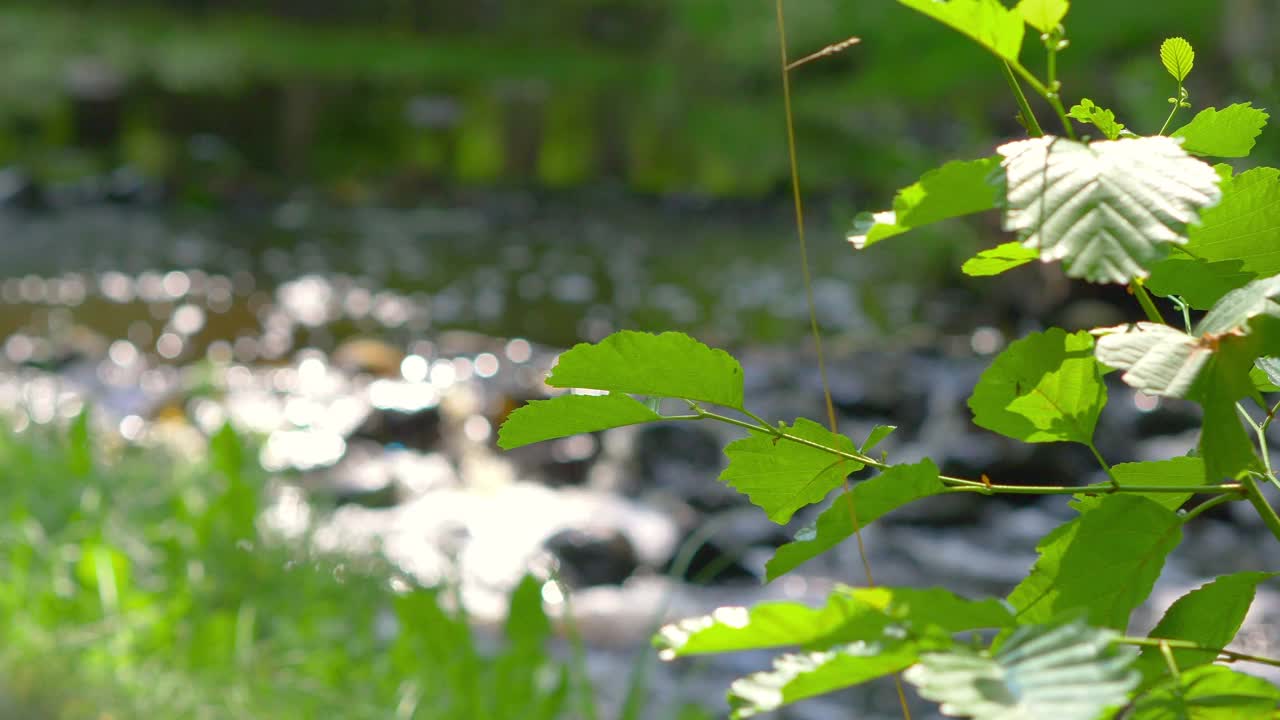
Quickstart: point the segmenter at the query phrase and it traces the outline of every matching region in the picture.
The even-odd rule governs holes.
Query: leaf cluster
[[[890,210],[858,214],[848,239],[861,250],[929,223],[994,210],[1015,240],[978,253],[961,270],[973,276],[995,275],[1038,260],[1083,281],[1128,285],[1149,321],[1070,333],[1056,327],[1028,334],[997,355],[967,401],[977,426],[1026,443],[1077,442],[1092,451],[1108,480],[1088,486],[1007,486],[988,478],[946,477],[930,459],[905,465],[869,453],[888,430],[852,439],[807,419],[773,423],[745,406],[741,366],[727,355],[681,335],[625,332],[563,353],[547,384],[592,395],[565,393],[513,412],[500,432],[503,448],[580,432],[651,422],[725,422],[749,433],[726,448],[729,463],[719,479],[744,494],[775,523],[787,523],[799,509],[831,499],[814,524],[777,550],[765,569],[772,582],[901,506],[936,494],[1074,494],[1076,516],[1043,536],[1028,576],[1003,599],[964,599],[939,588],[839,588],[819,610],[787,602],[728,609],[665,627],[656,640],[665,657],[766,648],[789,648],[770,668],[733,683],[728,699],[739,719],[898,671],[947,714],[983,719],[1058,718],[1272,717],[1280,688],[1215,662],[1219,659],[1280,663],[1224,649],[1235,637],[1259,585],[1273,576],[1263,571],[1225,575],[1177,600],[1148,637],[1122,636],[1134,610],[1146,600],[1188,522],[1218,503],[1247,500],[1280,543],[1280,519],[1258,487],[1280,482],[1271,467],[1266,431],[1277,410],[1263,395],[1277,389],[1280,346],[1280,171],[1262,166],[1240,174],[1201,159],[1245,157],[1269,116],[1249,103],[1205,109],[1171,133],[1137,134],[1087,97],[1065,111],[1054,58],[1067,47],[1067,0],[1023,0],[1012,9],[996,0],[898,0],[967,36],[1004,63],[1031,137],[999,145],[988,157],[946,163],[898,192]],[[1192,456],[1108,465],[1093,436],[1108,398],[1103,375],[1114,369],[1135,391],[1194,400],[1205,412],[1199,446]],[[1169,119],[1191,104],[1183,83],[1194,67],[1194,49],[1180,37],[1162,44],[1158,57],[1177,85]],[[1027,26],[1039,34],[1050,76],[1038,79],[1020,61]],[[1025,84],[1058,114],[1064,134],[1046,135],[1022,93]],[[1151,293],[1168,299],[1186,322],[1167,325]],[[1078,141],[1072,120],[1093,126],[1105,139]],[[995,630],[991,642],[961,640],[957,633]],[[660,413],[663,398],[683,403],[677,414]],[[875,469],[873,477],[850,483],[852,472]],[[1209,311],[1193,326],[1190,309]],[[1195,495],[1210,498],[1187,508]]]

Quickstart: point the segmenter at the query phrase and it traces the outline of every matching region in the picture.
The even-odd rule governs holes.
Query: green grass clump
[[[556,717],[567,695],[568,671],[545,651],[552,631],[541,605],[540,584],[529,578],[514,591],[506,641],[496,655],[480,654],[464,615],[447,610],[440,590],[419,588],[397,593],[392,587],[393,570],[376,561],[324,556],[283,542],[263,543],[255,527],[265,477],[229,428],[215,434],[203,456],[179,459],[155,450],[126,446],[106,452],[97,447],[83,415],[64,430],[36,427],[0,436],[0,687],[0,720],[111,718],[477,718]]]

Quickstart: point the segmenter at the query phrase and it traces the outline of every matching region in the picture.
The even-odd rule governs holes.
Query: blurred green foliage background
[[[556,2],[397,0],[338,2],[170,0],[14,0],[0,10],[0,163],[21,162],[43,176],[57,177],[125,163],[176,182],[196,200],[201,191],[315,181],[359,198],[372,189],[399,188],[407,194],[445,187],[575,188],[607,182],[637,192],[759,197],[778,191],[785,179],[773,4],[738,0],[560,0]],[[994,60],[967,41],[888,1],[807,0],[790,8],[790,43],[796,57],[855,35],[862,44],[796,72],[796,112],[806,185],[813,190],[881,190],[912,177],[939,157],[984,153],[996,136],[1017,134],[1011,102]],[[1275,106],[1276,6],[1263,0],[1171,0],[1158,6],[1082,0],[1072,6],[1069,49],[1060,61],[1068,105],[1085,90],[1139,133],[1159,128],[1172,90],[1156,59],[1160,40],[1184,34],[1197,49],[1199,61],[1189,87],[1196,108],[1248,99],[1263,107]],[[1038,44],[1030,37],[1023,52],[1035,68]],[[1269,133],[1257,155],[1275,154],[1277,143]]]

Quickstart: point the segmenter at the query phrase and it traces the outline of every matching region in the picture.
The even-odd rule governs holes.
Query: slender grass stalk
[[[780,67],[784,104],[788,153],[796,229],[798,238],[802,273],[811,332],[814,342],[829,427],[833,434],[838,433],[838,426],[826,371],[821,332],[817,318],[804,226],[804,215],[792,109],[789,66],[783,0],[775,0],[777,30],[779,38]],[[869,586],[876,586],[846,475],[844,481],[844,486],[849,499],[847,505],[862,566]],[[895,673],[895,684],[904,720],[912,720],[901,676]]]

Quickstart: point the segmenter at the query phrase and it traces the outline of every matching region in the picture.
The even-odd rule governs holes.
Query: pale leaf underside
[[[1219,178],[1211,166],[1186,154],[1175,140],[1164,137],[1125,139],[1086,144],[1048,136],[1009,143],[997,149],[1004,158],[1007,205],[1004,228],[1016,232],[1026,247],[1038,249],[1043,262],[1062,260],[1067,275],[1092,281],[1124,283],[1135,277],[1146,277],[1148,267],[1165,256],[1169,243],[1185,244],[1187,225],[1198,220],[1200,210],[1216,203],[1220,197]]]

